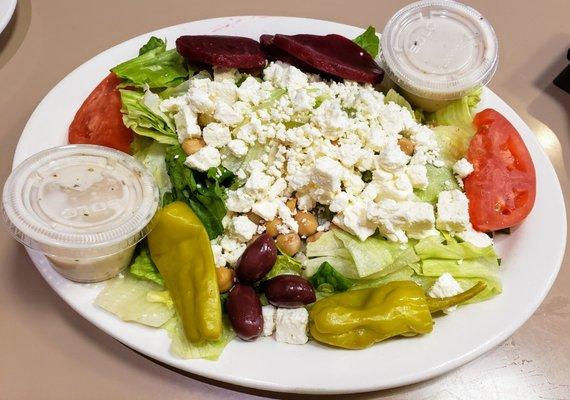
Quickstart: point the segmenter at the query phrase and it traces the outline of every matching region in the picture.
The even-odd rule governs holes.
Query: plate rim
[[[545,166],[554,177],[557,191],[562,203],[562,236],[564,245],[560,247],[556,259],[555,267],[548,278],[539,295],[534,297],[534,301],[516,321],[512,321],[491,338],[480,343],[469,351],[457,357],[421,373],[406,374],[399,379],[393,380],[388,383],[362,385],[354,389],[329,390],[321,388],[309,388],[303,387],[297,388],[291,385],[276,382],[270,383],[249,378],[229,376],[219,372],[202,370],[191,363],[183,368],[173,364],[161,354],[152,354],[137,343],[126,343],[116,337],[111,328],[88,316],[89,312],[84,310],[61,294],[55,284],[39,266],[36,260],[39,254],[31,250],[26,249],[36,267],[53,290],[76,312],[92,324],[104,332],[122,343],[126,346],[154,359],[173,367],[202,377],[246,387],[277,392],[324,394],[359,393],[402,386],[430,379],[452,370],[473,360],[496,346],[509,337],[527,321],[541,304],[551,288],[560,270],[566,247],[567,230],[565,202],[559,178],[550,160],[546,155],[535,136],[536,143],[546,162]],[[98,57],[111,50],[128,42],[135,41],[161,31],[179,28],[194,23],[224,21],[240,18],[271,18],[288,20],[292,19],[340,25],[346,27],[362,29],[354,26],[337,22],[318,19],[298,17],[253,15],[220,17],[191,21],[162,28],[133,37],[117,44],[95,55],[71,71],[52,88],[40,101],[30,116],[23,130],[14,153],[13,168],[21,161],[20,150],[22,141],[31,122],[36,116],[45,100],[71,76]],[[502,106],[509,110],[529,131],[533,132],[519,115],[504,101],[489,88],[485,88]]]
[[[14,15],[17,4],[17,0],[9,0],[7,8],[7,12],[4,17],[0,17],[0,34],[2,34],[12,19],[13,15]]]

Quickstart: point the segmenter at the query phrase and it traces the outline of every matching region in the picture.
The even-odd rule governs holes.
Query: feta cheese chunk
[[[219,152],[215,147],[209,146],[205,146],[195,153],[187,157],[184,164],[191,168],[204,172],[210,168],[219,166],[221,162],[221,156]]]
[[[203,128],[202,136],[207,145],[212,146],[218,148],[225,146],[231,139],[231,135],[228,127],[218,123],[211,123]]]
[[[421,164],[411,164],[406,167],[406,172],[411,183],[414,188],[422,189],[426,189],[429,183],[428,181],[427,170],[426,166]]]
[[[248,147],[244,141],[239,139],[233,139],[228,142],[228,147],[231,152],[237,157],[242,157],[246,155],[248,151]]]
[[[246,183],[244,187],[246,192],[252,197],[258,199],[262,199],[272,183],[273,178],[263,172],[256,170],[254,170],[251,174]]]
[[[197,115],[192,111],[188,105],[183,105],[179,110],[174,116],[174,120],[178,137],[179,142],[182,143],[185,139],[190,138],[199,138],[201,135],[201,129],[197,122]]]
[[[339,162],[328,157],[322,157],[316,160],[312,173],[311,180],[322,189],[333,192],[338,192],[341,188],[341,183],[344,173],[343,167]]]
[[[242,242],[246,242],[250,240],[257,231],[257,225],[250,220],[247,216],[242,216],[233,217],[231,224],[230,230],[235,237]]]
[[[434,229],[435,218],[434,213],[433,206],[428,203],[409,201],[399,202],[389,199],[385,199],[377,203],[370,203],[367,210],[367,219],[377,225],[381,233],[392,241],[407,242],[409,237],[417,239],[421,239],[438,233]]]
[[[308,312],[305,308],[301,307],[302,308],[295,308],[291,309],[283,308],[278,308],[276,312],[275,323],[275,339],[279,342],[293,344],[305,344],[308,340],[307,332],[308,318],[309,317]]]
[[[463,158],[459,160],[453,165],[453,170],[455,174],[459,176],[462,179],[466,178],[469,175],[474,171],[474,167],[467,159]]]
[[[218,101],[214,104],[216,109],[214,114],[214,118],[225,125],[233,127],[240,123],[244,117],[234,110],[231,106],[226,103],[222,101]]]
[[[453,296],[462,293],[463,289],[450,273],[444,273],[438,278],[428,292],[428,296],[435,298],[441,298]],[[443,311],[447,313],[454,311],[458,306],[454,306],[448,308]]]
[[[367,209],[365,204],[358,201],[350,205],[333,217],[333,223],[337,225],[346,231],[355,235],[362,241],[373,235],[376,230],[376,225],[367,219]]]
[[[439,195],[437,205],[437,212],[436,225],[438,229],[453,232],[460,232],[466,230],[470,225],[468,206],[468,200],[464,193],[459,190],[455,189],[454,190],[442,191]]]
[[[278,210],[279,202],[277,201],[272,201],[266,200],[264,201],[256,202],[252,207],[252,211],[266,221],[272,221],[276,216]]]
[[[266,305],[262,306],[263,328],[262,336],[270,336],[274,333],[275,329],[275,325],[276,309],[273,305]]]
[[[383,169],[387,171],[395,171],[403,167],[407,164],[410,159],[410,157],[403,152],[398,145],[386,147],[377,157],[378,165]]]
[[[228,196],[226,200],[226,206],[229,211],[236,212],[240,212],[245,213],[250,211],[254,203],[254,199],[246,193],[243,188],[239,188],[234,191],[228,191]]]
[[[477,247],[482,247],[480,248],[491,246],[493,245],[493,239],[488,235],[482,232],[475,231],[471,226],[467,230],[457,233],[457,236],[463,240]]]

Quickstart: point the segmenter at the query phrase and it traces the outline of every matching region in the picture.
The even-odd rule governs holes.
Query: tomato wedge
[[[474,123],[477,128],[477,132],[470,143],[467,154],[467,158],[474,166],[474,172],[465,179],[465,191],[469,201],[469,213],[472,224],[476,230],[488,232],[508,228],[519,224],[531,211],[534,204],[536,192],[536,176],[534,166],[530,155],[520,135],[507,119],[498,112],[492,109],[487,109],[478,113],[474,119]]]
[[[113,73],[110,73],[90,94],[77,112],[68,130],[68,140],[70,144],[91,144],[100,145],[117,149],[130,154],[130,144],[133,139],[133,132],[123,124],[121,110],[121,99],[117,86],[120,82],[119,78]]]

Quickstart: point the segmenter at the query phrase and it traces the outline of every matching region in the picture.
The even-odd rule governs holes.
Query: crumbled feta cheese
[[[316,205],[316,203],[310,195],[307,194],[297,195],[297,208],[302,211],[309,211],[313,209]]]
[[[266,221],[272,221],[276,216],[279,204],[279,201],[275,201],[263,200],[265,201],[260,201],[253,204],[252,209],[254,213],[262,218]]]
[[[243,120],[243,116],[237,112],[229,105],[223,101],[218,101],[214,104],[216,109],[214,114],[214,118],[220,122],[228,126],[232,127],[238,125]]]
[[[247,216],[242,216],[233,217],[230,229],[231,233],[239,240],[242,242],[246,242],[250,240],[257,231],[257,225],[250,220]]]
[[[251,174],[246,182],[244,187],[247,194],[256,199],[260,199],[264,198],[265,194],[268,190],[271,184],[272,184],[273,178],[263,172],[256,170],[254,170]]]
[[[350,121],[345,111],[343,111],[339,103],[331,100],[325,100],[313,113],[313,120],[317,126],[322,129],[322,134],[327,138],[333,140],[338,139],[342,132],[348,128]]]
[[[269,305],[262,306],[263,328],[263,336],[270,336],[274,333],[275,329],[275,325],[276,309],[274,306],[269,304]]]
[[[246,193],[243,188],[239,188],[234,191],[228,191],[228,196],[226,200],[226,206],[229,211],[236,212],[240,212],[245,213],[250,211],[254,203],[254,199]]]
[[[435,298],[441,298],[453,296],[459,294],[463,292],[463,290],[457,281],[453,277],[450,273],[444,273],[437,279],[429,291],[428,296]],[[458,307],[454,306],[448,308],[444,310],[445,314],[453,311]]]
[[[362,241],[373,235],[376,230],[376,225],[367,219],[367,210],[366,205],[362,202],[357,201],[350,205],[333,217],[333,223],[334,223],[346,231],[355,235]]]
[[[254,105],[258,105],[261,100],[261,85],[259,81],[253,77],[249,75],[242,83],[237,90],[238,97],[241,101],[248,102]]]
[[[221,157],[219,152],[215,147],[210,146],[203,147],[195,153],[187,157],[184,164],[191,168],[201,171],[205,172],[210,168],[219,166],[221,162]]]
[[[197,122],[197,115],[192,111],[188,105],[183,105],[179,110],[174,116],[174,120],[178,137],[179,142],[182,143],[185,139],[190,138],[197,138],[201,136],[201,131],[200,127]]]
[[[231,152],[237,157],[242,157],[246,155],[248,151],[248,147],[245,142],[239,139],[233,139],[228,142],[228,147]]]
[[[331,202],[329,206],[329,210],[334,213],[341,212],[348,207],[350,200],[350,196],[348,193],[344,192],[340,192]]]
[[[210,79],[191,79],[189,82],[189,87],[187,95],[187,99],[194,112],[199,113],[212,114],[215,109],[214,103],[210,97],[209,88]],[[162,105],[169,100],[168,99],[163,101]]]
[[[305,344],[308,340],[307,332],[308,318],[308,311],[304,308],[295,308],[291,309],[283,308],[278,308],[276,312],[275,323],[276,328],[275,331],[275,339],[279,342],[293,344]]]
[[[214,255],[215,265],[219,267],[224,267],[226,264],[226,259],[223,254],[223,249],[221,245],[217,244],[213,244],[211,245],[213,254]]]
[[[272,199],[274,199],[283,195],[285,190],[287,189],[287,184],[286,180],[282,178],[279,178],[275,180],[275,181],[271,186],[267,192],[267,198]]]
[[[278,205],[278,215],[281,220],[284,226],[289,230],[294,232],[298,232],[298,225],[297,221],[293,217],[291,211],[286,205],[285,203],[279,202]],[[280,231],[280,233],[288,233],[284,230],[283,232]]]
[[[419,164],[411,164],[406,167],[406,173],[413,187],[417,189],[426,189],[429,183],[427,173],[427,169],[425,165]]]
[[[342,166],[339,162],[328,157],[322,157],[316,160],[315,165],[312,172],[311,181],[323,189],[332,192],[338,192],[341,187],[341,180],[344,174],[344,170]]]
[[[436,225],[438,229],[454,232],[460,232],[466,230],[470,225],[468,209],[468,200],[464,193],[456,189],[452,190],[440,192],[437,204],[437,214]]]
[[[456,174],[462,179],[466,178],[469,175],[474,171],[474,167],[467,159],[463,158],[459,160],[453,165],[453,170],[455,174]]]
[[[218,123],[210,123],[204,127],[202,134],[204,140],[208,146],[212,146],[218,148],[222,147],[228,144],[231,139],[231,135],[228,127]]]
[[[482,232],[475,231],[472,227],[469,227],[464,231],[457,233],[457,236],[463,240],[477,247],[487,247],[493,245],[493,239],[488,235]]]
[[[218,81],[220,82],[225,80],[229,80],[233,82],[235,82],[237,78],[238,72],[238,70],[233,68],[223,68],[214,66],[213,69],[214,81]]]

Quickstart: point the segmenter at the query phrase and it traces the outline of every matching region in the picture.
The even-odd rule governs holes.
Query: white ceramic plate
[[[0,0],[0,33],[5,29],[12,17],[16,7],[17,0]]]
[[[69,282],[53,271],[44,256],[30,251],[30,256],[47,282],[72,308],[99,328],[137,351],[180,369],[218,380],[249,387],[288,392],[319,393],[342,393],[367,391],[409,384],[439,375],[472,360],[503,341],[525,322],[537,308],[549,290],[559,270],[566,242],[565,208],[561,191],[555,172],[532,132],[510,107],[489,90],[485,90],[482,108],[493,107],[507,117],[519,131],[526,143],[536,166],[538,188],[535,208],[524,223],[509,236],[501,236],[496,246],[503,261],[502,279],[504,287],[503,294],[487,302],[468,306],[449,316],[438,318],[433,333],[420,337],[387,341],[362,351],[350,351],[327,348],[313,342],[303,346],[281,344],[267,337],[250,344],[236,339],[231,343],[217,362],[177,359],[169,353],[169,340],[165,331],[123,322],[94,306],[93,301],[103,284],[83,285]],[[14,165],[41,150],[66,143],[68,126],[81,103],[112,66],[136,55],[139,47],[152,35],[163,37],[172,45],[177,37],[184,34],[220,34],[250,36],[257,39],[262,33],[312,33],[317,34],[338,33],[350,38],[359,34],[362,29],[336,23],[316,20],[280,17],[231,17],[193,22],[167,28],[143,35],[118,45],[98,55],[78,68],[61,81],[41,102],[26,125],[15,154]]]

